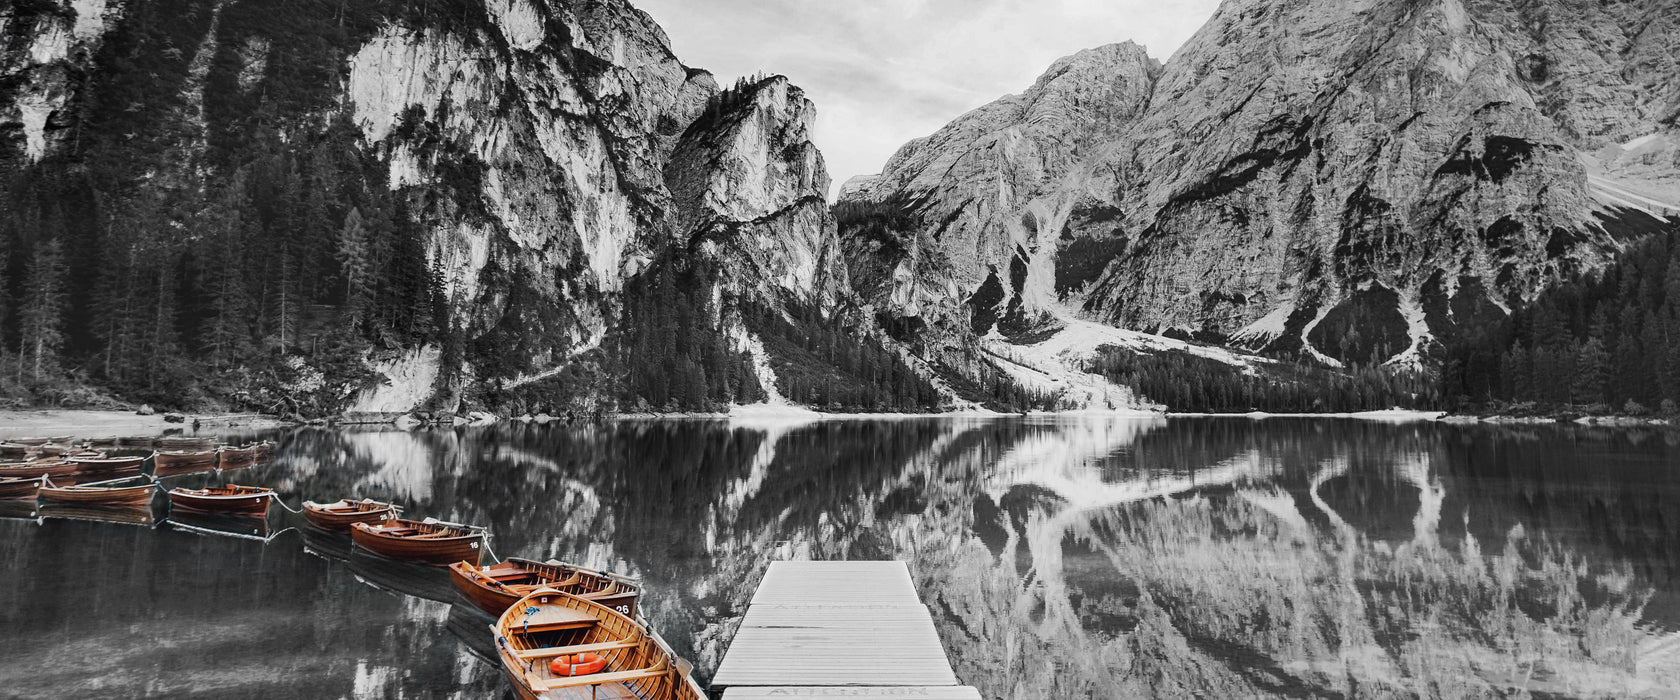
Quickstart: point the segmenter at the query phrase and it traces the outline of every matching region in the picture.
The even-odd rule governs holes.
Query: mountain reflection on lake
[[[306,429],[283,433],[275,462],[230,474],[170,477],[168,486],[229,480],[278,488],[289,505],[361,495],[404,503],[411,515],[491,525],[496,554],[569,560],[643,577],[648,591],[642,611],[705,679],[717,665],[765,565],[780,558],[907,560],[962,680],[995,699],[1158,697],[1678,697],[1680,670],[1680,433],[1655,429],[1376,423],[1319,419],[937,419],[754,425],[699,420],[365,432]],[[0,511],[0,623],[12,640],[0,669],[0,693],[31,697],[484,697],[506,692],[490,654],[486,617],[455,601],[441,572],[372,558],[339,538],[291,529],[303,520],[277,509],[267,527],[222,538],[214,524],[188,528],[41,516],[14,505]]]

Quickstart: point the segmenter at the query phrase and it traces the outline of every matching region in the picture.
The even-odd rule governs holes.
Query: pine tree
[[[26,365],[31,380],[37,382],[56,371],[59,357],[65,338],[64,330],[67,299],[65,275],[67,271],[59,241],[52,239],[38,244],[26,275],[25,288],[19,314],[20,337],[19,380],[24,378]]]
[[[372,263],[367,229],[360,210],[353,207],[346,216],[338,236],[337,246],[344,279],[344,310],[350,326],[355,327],[364,317],[372,301],[370,288]]]
[[[1592,337],[1582,345],[1576,359],[1572,390],[1575,403],[1591,405],[1605,403],[1606,399],[1604,390],[1609,376],[1609,366],[1610,356],[1600,338]]]

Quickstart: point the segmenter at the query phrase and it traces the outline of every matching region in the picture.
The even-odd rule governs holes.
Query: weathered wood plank
[[[775,562],[767,570],[713,680],[713,687],[726,689],[726,699],[782,697],[931,698],[935,700],[979,700],[974,688],[959,687],[927,607],[922,603],[903,562]]]

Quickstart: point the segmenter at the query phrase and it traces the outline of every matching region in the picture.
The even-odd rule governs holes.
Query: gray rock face
[[[848,184],[843,202],[895,208],[903,225],[886,235],[903,253],[897,260],[858,254],[853,276],[895,280],[867,293],[892,316],[926,318],[936,326],[967,315],[973,332],[986,333],[996,318],[1028,327],[1035,316],[1072,314],[1145,330],[1199,333],[1316,355],[1330,362],[1382,360],[1414,362],[1435,336],[1529,298],[1547,283],[1603,265],[1632,232],[1660,225],[1658,217],[1680,212],[1674,156],[1677,70],[1673,27],[1680,3],[1507,2],[1365,0],[1360,2],[1233,0],[1158,72],[1140,51],[1111,47],[1065,59],[1024,96],[1004,98],[901,150],[878,177]],[[883,234],[846,226],[849,247]],[[1021,111],[1023,101],[1043,105],[1051,115]],[[1362,328],[1359,342],[1346,342],[1340,329]]]
[[[721,96],[712,75],[683,65],[652,18],[622,0],[487,0],[460,12],[437,14],[424,3],[359,10],[340,38],[341,69],[312,85],[287,84],[285,90],[325,93],[331,114],[282,114],[286,129],[321,130],[330,122],[353,124],[359,147],[388,168],[388,187],[427,231],[426,256],[443,274],[442,288],[461,347],[494,346],[484,338],[516,338],[520,347],[492,360],[436,347],[405,348],[402,359],[376,364],[390,384],[365,391],[348,407],[354,411],[407,412],[440,394],[447,408],[468,383],[518,384],[566,363],[599,343],[618,314],[627,283],[664,256],[701,256],[740,273],[736,293],[785,293],[818,305],[833,303],[846,286],[833,225],[822,195],[829,183],[823,160],[808,138],[815,110],[798,89],[777,78],[752,86],[724,111],[707,111]],[[103,0],[62,0],[62,6],[0,9],[0,168],[15,173],[66,151],[83,75],[100,69],[99,42],[118,35],[151,52],[154,31]],[[299,50],[296,34],[242,24],[237,33],[213,19],[197,35],[168,38],[198,69],[183,84],[182,114],[149,115],[167,128],[193,120],[192,132],[204,132],[205,90],[263,90],[269,53]],[[208,171],[201,144],[170,165],[185,173]],[[194,0],[194,15],[229,16],[231,4]],[[203,79],[211,66],[240,65],[229,80]],[[161,172],[160,177],[188,183],[193,178]]]
[[[768,297],[783,295],[825,308],[833,306],[849,289],[838,240],[826,200],[830,182],[822,155],[810,139],[816,110],[800,89],[778,76],[744,85],[714,99],[708,109],[682,137],[665,171],[666,183],[676,202],[677,232],[688,246],[720,264],[738,292]]]

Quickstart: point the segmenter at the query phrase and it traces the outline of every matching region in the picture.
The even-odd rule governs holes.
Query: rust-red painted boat
[[[455,524],[394,519],[381,524],[354,523],[351,530],[352,540],[359,547],[388,558],[444,566],[463,560],[476,565],[480,562],[485,534],[482,529]]]
[[[177,488],[168,492],[172,508],[211,513],[266,515],[275,494],[273,490],[266,488],[235,485],[228,485],[196,489]]]

